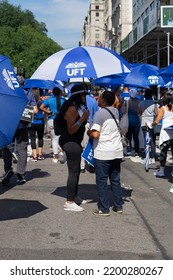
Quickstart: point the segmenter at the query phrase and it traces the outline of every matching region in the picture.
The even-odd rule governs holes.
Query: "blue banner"
[[[90,165],[94,166],[94,159],[93,144],[93,139],[89,139],[89,140],[82,154],[82,156]]]

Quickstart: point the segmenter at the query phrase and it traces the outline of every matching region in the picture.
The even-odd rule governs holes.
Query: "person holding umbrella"
[[[146,123],[148,122],[152,123],[156,117],[158,113],[158,104],[154,101],[152,97],[153,95],[153,91],[150,89],[146,89],[144,94],[145,100],[141,101],[139,104],[139,114],[141,117],[141,125],[144,138],[145,142],[145,146],[146,144],[146,133],[148,129],[149,129],[149,133],[151,149],[150,154],[150,164],[156,163],[155,162],[155,144],[154,133],[153,129],[152,129],[148,128],[147,130]]]
[[[163,105],[159,110],[158,116],[156,117],[155,121],[151,123],[147,122],[148,127],[151,128],[159,123],[160,120],[162,120],[162,124],[161,131],[159,136],[160,156],[160,168],[153,174],[157,177],[164,177],[165,175],[165,169],[167,154],[169,148],[171,148],[172,158],[173,156],[173,131],[172,127],[173,123],[173,99],[171,94],[169,93],[168,93],[164,96],[163,101]]]
[[[83,139],[85,128],[86,123],[89,116],[89,111],[86,107],[86,96],[88,93],[84,85],[82,84],[77,84],[72,87],[71,91],[71,95],[69,99],[63,104],[60,110],[60,113],[65,121],[65,126],[63,131],[59,139],[59,143],[62,149],[66,153],[68,170],[67,187],[67,199],[64,205],[64,210],[71,211],[82,211],[85,209],[78,205],[83,204],[87,201],[82,199],[78,195],[78,185],[80,173],[81,155],[82,151],[83,151],[81,143]]]
[[[16,148],[18,153],[17,170],[17,175],[18,181],[16,181],[20,184],[22,184],[26,183],[26,176],[27,156],[28,136],[28,122],[21,120],[17,128],[12,141],[13,144],[16,140]],[[13,171],[12,164],[12,155],[13,147],[12,145],[8,145],[2,149],[3,153],[4,167],[5,173],[3,177],[1,178],[1,182],[3,185],[7,185],[10,181],[10,180],[14,173]],[[38,110],[37,104],[35,99],[31,91],[27,92],[25,92],[28,99],[28,101],[27,105],[33,106],[34,112],[34,114],[37,114]],[[22,76],[20,80],[21,85],[23,85],[23,81]]]

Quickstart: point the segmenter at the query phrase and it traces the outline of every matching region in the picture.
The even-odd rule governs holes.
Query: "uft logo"
[[[149,76],[148,79],[151,85],[158,85],[159,81],[159,78],[158,77],[153,75],[154,76]]]
[[[84,74],[85,68],[88,66],[83,62],[76,62],[72,63],[69,63],[68,66],[67,64],[65,68],[67,69],[67,76],[71,77],[72,76],[83,76]]]
[[[18,82],[16,77],[13,75],[16,74],[12,71],[8,70],[4,68],[2,72],[2,73],[4,77],[5,83],[6,81],[7,86],[13,90],[16,88],[19,88],[19,82]]]

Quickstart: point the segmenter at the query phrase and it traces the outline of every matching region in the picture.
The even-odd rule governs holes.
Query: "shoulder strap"
[[[114,120],[117,126],[120,133],[121,135],[122,133],[121,129],[115,117],[111,111],[107,108],[105,106],[104,110],[105,108],[110,114]]]

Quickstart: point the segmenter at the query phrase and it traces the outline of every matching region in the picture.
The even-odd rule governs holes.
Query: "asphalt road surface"
[[[111,212],[110,217],[97,217],[92,214],[92,210],[97,207],[97,192],[95,182],[95,174],[88,171],[81,173],[80,178],[79,195],[83,198],[88,200],[88,204],[84,205],[85,211],[81,212],[72,212],[63,210],[63,206],[66,196],[66,190],[67,168],[66,164],[53,163],[51,152],[49,148],[50,143],[48,139],[45,143],[45,160],[36,162],[29,161],[27,167],[27,182],[23,185],[17,185],[17,179],[15,175],[8,185],[3,187],[0,182],[0,260],[7,260],[97,260],[173,260],[173,244],[172,240],[173,226],[173,193],[169,193],[169,188],[172,183],[171,174],[172,168],[171,159],[167,163],[165,179],[157,178],[153,175],[159,164],[157,160],[155,164],[151,165],[148,173],[145,172],[144,167],[136,158],[127,159],[123,159],[122,166],[121,178],[124,196],[124,212],[122,215]],[[3,161],[0,157],[0,173],[3,174]],[[110,191],[110,203],[112,206],[112,196]],[[14,163],[14,171],[16,171],[16,166]]]

